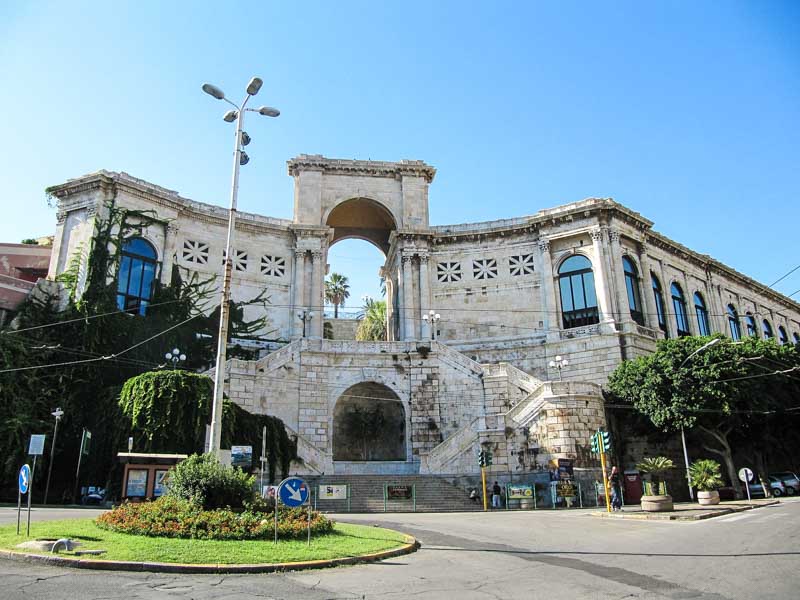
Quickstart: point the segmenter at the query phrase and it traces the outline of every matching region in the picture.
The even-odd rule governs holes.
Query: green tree
[[[738,480],[733,457],[734,450],[754,451],[775,433],[770,427],[770,415],[785,415],[785,419],[794,419],[793,413],[785,411],[793,407],[800,392],[800,381],[793,372],[800,370],[800,347],[793,345],[779,345],[773,340],[763,340],[752,337],[736,343],[725,337],[701,350],[699,349],[713,340],[709,337],[685,337],[659,342],[655,353],[622,363],[609,378],[608,387],[612,394],[647,416],[656,427],[664,432],[695,431],[700,434],[704,449],[721,457],[731,483]],[[737,496],[742,493],[736,485]]]
[[[364,316],[359,324],[356,333],[356,340],[363,341],[385,341],[387,332],[386,325],[386,301],[367,298],[364,310]]]
[[[350,295],[348,278],[338,273],[332,273],[325,282],[325,301],[334,306],[334,318],[338,318],[338,310],[339,306],[344,306],[346,300]]]

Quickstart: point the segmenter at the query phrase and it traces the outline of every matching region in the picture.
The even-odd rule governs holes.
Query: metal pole
[[[51,447],[51,456],[50,456],[48,472],[44,497],[43,504],[47,504],[50,483],[55,450],[56,441],[58,425],[60,417],[56,417],[53,440]]]
[[[21,510],[21,491],[18,487],[18,503],[17,524],[17,535],[21,534],[20,533]]]
[[[260,493],[264,494],[263,493],[264,468],[266,463],[265,457],[266,451],[266,433],[267,427],[264,425],[262,433],[262,450],[260,460]]]
[[[607,512],[612,512],[610,503],[608,479],[607,477],[605,456],[605,452],[602,445],[602,440],[598,439],[600,446],[601,466],[603,474],[603,481],[604,487]]]
[[[685,462],[686,474],[688,485],[690,498],[693,502],[694,498],[692,486],[691,478],[689,470],[689,461],[686,443],[684,429],[685,428],[681,427],[681,435],[684,457]]]
[[[27,519],[26,536],[30,537],[30,518],[32,498],[33,493],[32,491],[33,483],[35,472],[37,459],[37,455],[34,456],[33,466],[28,490],[27,507]]]
[[[482,486],[483,496],[483,503],[484,511],[488,511],[487,502],[486,478],[485,473],[485,467],[481,467]]]
[[[80,448],[79,453],[79,457],[76,472],[76,478],[75,485],[73,493],[73,504],[78,503],[76,502],[79,486],[79,476],[81,463],[83,452],[85,436],[85,428],[83,428],[82,431]]]
[[[214,398],[212,408],[210,440],[210,452],[219,457],[221,445],[221,425],[223,405],[223,394],[229,320],[232,270],[233,265],[232,246],[234,237],[237,205],[238,186],[241,151],[241,135],[244,117],[244,109],[250,97],[249,94],[237,112],[237,121],[233,162],[233,169],[227,238],[226,245],[226,255],[220,309],[220,319],[214,383]]]
[[[311,499],[309,496],[308,503],[308,530],[307,535],[308,533],[307,545],[310,546],[311,534]]]
[[[278,498],[277,489],[274,500],[274,517],[275,515],[274,524],[274,544],[277,544],[278,538],[278,504],[279,498]]]

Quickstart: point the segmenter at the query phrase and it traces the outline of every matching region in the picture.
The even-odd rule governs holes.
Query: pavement
[[[135,600],[213,599],[391,600],[411,598],[417,600],[442,599],[475,600],[520,598],[575,599],[617,598],[636,599],[767,600],[797,597],[800,580],[800,499],[782,499],[780,503],[700,521],[663,521],[592,518],[589,511],[498,511],[487,513],[406,513],[334,515],[338,520],[389,527],[412,535],[422,543],[418,552],[377,563],[311,571],[248,575],[195,575],[77,570],[0,560],[0,597],[4,600],[116,599]],[[35,516],[49,519],[47,511]]]
[[[590,514],[594,517],[642,520],[701,520],[778,504],[780,500],[770,499],[757,499],[750,501],[728,501],[712,506],[701,506],[696,503],[675,503],[673,511],[655,512],[647,512],[642,510],[640,505],[625,506],[621,511],[612,512],[593,510]]]

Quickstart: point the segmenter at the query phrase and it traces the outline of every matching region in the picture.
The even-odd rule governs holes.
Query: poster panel
[[[155,475],[153,495],[154,497],[158,497],[162,495],[166,492],[166,482],[165,480],[169,470],[156,470]]]
[[[231,465],[235,467],[239,467],[246,471],[250,470],[252,466],[252,455],[253,453],[252,446],[231,446]]]
[[[347,485],[320,485],[318,495],[319,500],[342,500],[347,499]]]
[[[142,498],[146,496],[148,474],[148,470],[144,469],[132,469],[128,471],[128,478],[126,492],[127,497],[138,497]]]
[[[506,488],[507,489],[508,499],[528,499],[533,498],[533,490],[531,485],[525,484],[508,484]]]

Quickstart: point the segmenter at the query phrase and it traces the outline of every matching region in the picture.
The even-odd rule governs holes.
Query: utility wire
[[[799,269],[800,269],[800,265],[798,265],[782,276],[774,282],[772,283],[768,286],[767,287],[771,288],[778,283]]]

